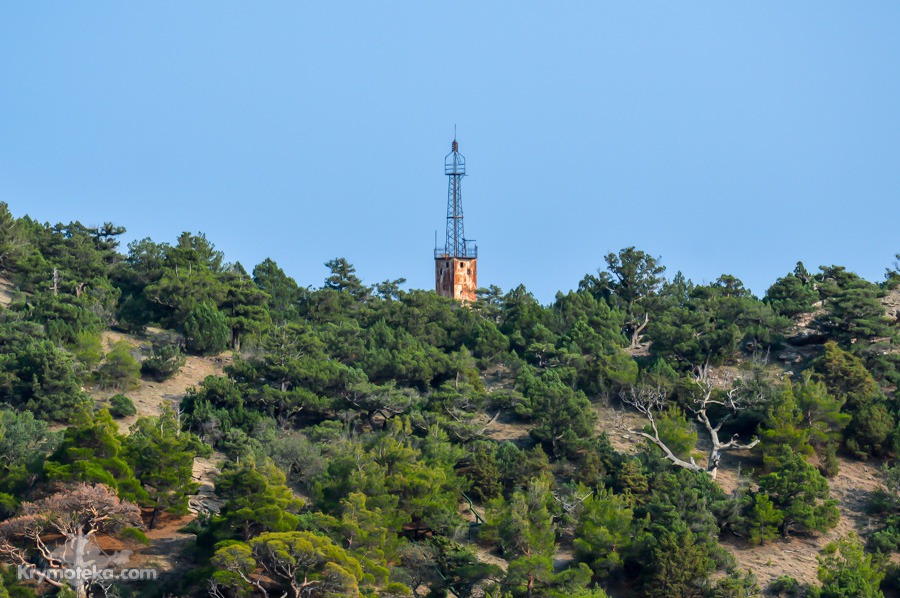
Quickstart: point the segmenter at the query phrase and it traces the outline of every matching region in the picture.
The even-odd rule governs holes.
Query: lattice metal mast
[[[463,213],[461,191],[461,181],[466,173],[465,157],[458,152],[458,143],[455,138],[452,143],[452,150],[445,158],[445,173],[448,177],[448,196],[446,236],[444,254],[450,256],[458,258],[476,257],[476,247],[469,248],[464,231]]]

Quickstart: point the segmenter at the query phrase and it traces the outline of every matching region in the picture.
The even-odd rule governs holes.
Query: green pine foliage
[[[227,322],[231,332],[231,339],[232,347],[236,350],[240,350],[242,339],[246,336],[262,333],[272,321],[271,317],[267,308],[268,296],[244,273],[235,272],[234,278],[228,286],[223,307]]]
[[[660,529],[655,533],[650,552],[651,558],[643,582],[643,591],[645,596],[656,598],[667,598],[673,596],[701,596],[708,584],[707,579],[716,566],[708,551],[695,533],[690,530],[684,522],[676,520],[672,526],[665,529]]]
[[[769,403],[765,420],[759,434],[760,439],[759,452],[763,458],[763,464],[767,471],[771,471],[777,466],[779,457],[783,446],[788,446],[793,453],[807,457],[813,454],[813,448],[810,442],[811,430],[804,418],[795,395],[795,387],[788,381],[779,390]]]
[[[154,509],[147,527],[153,529],[158,513],[163,510],[179,515],[187,515],[189,495],[196,493],[198,486],[193,480],[193,462],[204,450],[198,438],[189,432],[182,431],[178,415],[171,406],[166,406],[159,417],[141,417],[132,427],[125,443],[125,457],[134,473],[148,493],[147,503]]]
[[[15,408],[29,411],[44,419],[64,421],[87,404],[88,397],[82,388],[75,361],[70,354],[42,336],[41,331],[32,329],[23,322],[0,322],[0,339],[7,351],[0,355],[0,401]]]
[[[854,597],[883,598],[884,595],[880,589],[880,584],[886,573],[873,559],[872,555],[866,555],[861,544],[852,533],[850,535],[828,545],[819,559],[818,577],[822,587],[814,593],[820,598],[845,598]]]
[[[552,498],[547,480],[535,479],[530,481],[527,488],[513,493],[508,500],[501,498],[496,499],[489,504],[486,511],[486,522],[479,533],[483,539],[499,546],[500,550],[511,560],[521,557],[549,557],[553,553],[555,545],[555,528],[553,524],[552,507]]]
[[[137,413],[137,409],[132,400],[126,396],[121,394],[117,394],[109,399],[109,413],[115,418],[120,419],[134,415]]]
[[[759,486],[762,491],[767,493],[773,504],[785,514],[780,530],[786,536],[793,532],[805,532],[824,531],[835,526],[840,516],[835,501],[829,498],[829,489],[826,479],[811,465],[787,445],[782,445],[778,451],[771,459],[771,472],[759,478]]]
[[[139,385],[138,381],[140,377],[141,365],[134,356],[132,347],[127,341],[123,340],[114,343],[98,368],[95,376],[98,387],[103,389],[112,388],[122,390],[133,389]]]
[[[146,499],[147,494],[136,477],[126,458],[124,446],[125,439],[118,431],[118,427],[109,412],[105,409],[94,414],[83,410],[73,418],[72,425],[66,429],[61,442],[44,464],[44,474],[50,482],[83,482],[93,484],[104,484],[116,490],[121,498],[135,502],[140,502]]]
[[[532,420],[535,424],[530,433],[533,438],[541,443],[549,453],[558,456],[575,451],[583,446],[585,440],[591,436],[596,416],[586,396],[580,391],[576,391],[564,383],[558,374],[553,371],[544,372],[540,377],[535,377],[525,370],[518,381],[523,391],[524,399],[517,409],[517,413]]]
[[[141,362],[141,376],[157,382],[161,382],[176,374],[185,364],[186,358],[179,346],[175,344],[157,344],[152,347],[151,355]]]
[[[215,539],[240,539],[246,541],[264,532],[288,532],[296,529],[300,521],[297,514],[303,506],[303,501],[295,497],[285,483],[285,475],[271,463],[264,463],[258,466],[251,464],[233,464],[225,468],[216,480],[216,495],[226,502],[217,516],[213,518],[210,529]]]
[[[189,524],[198,539],[190,573],[173,576],[160,591],[173,595],[284,593],[378,596],[447,595],[582,597],[618,595],[739,597],[759,594],[752,574],[737,569],[724,546],[735,533],[754,545],[775,542],[778,535],[821,533],[835,526],[839,514],[820,470],[835,476],[840,457],[892,458],[898,438],[896,323],[885,318],[881,300],[897,279],[894,269],[880,286],[834,266],[812,275],[801,265],[771,286],[762,301],[727,273],[710,284],[694,284],[679,273],[667,278],[661,259],[632,247],[605,256],[603,268],[544,306],[524,287],[478,289],[478,302],[464,306],[393,278],[370,286],[344,257],[327,261],[319,286],[293,280],[270,258],[248,270],[226,258],[203,234],[184,233],[171,243],[142,239],[119,251],[119,225],[48,224],[14,216],[0,203],[0,275],[18,287],[11,304],[0,312],[0,519],[12,517],[61,482],[104,483],[143,507],[148,528],[185,513],[196,484],[190,469],[196,456],[215,448],[226,458],[214,487],[222,509]],[[179,406],[139,419],[125,435],[105,410],[94,412],[86,387],[126,388],[169,379],[186,363],[179,343],[158,344],[158,338],[180,338],[190,353],[213,356],[232,348],[223,375],[208,377],[187,392]],[[758,453],[729,451],[719,470],[732,469],[739,454],[743,475],[733,495],[690,459],[710,438],[687,396],[702,372],[713,383],[707,413],[721,440],[759,438]],[[822,556],[821,595],[877,595],[881,569],[853,540]],[[631,411],[614,422],[596,415],[638,386],[657,391],[653,408],[660,441],[682,460],[681,468],[652,445],[613,450],[620,438],[644,427]],[[900,503],[890,468],[885,489],[872,504],[879,530],[866,539],[868,548],[887,555],[900,547]],[[720,383],[758,356],[780,356],[787,344],[791,371],[773,358],[737,387],[760,400],[736,406]],[[156,344],[142,364],[126,341],[100,350],[111,326]],[[116,417],[135,415],[122,395],[108,401]],[[22,587],[5,581],[10,595],[24,596]],[[571,551],[576,560],[560,564],[560,551]],[[509,564],[505,570],[488,561],[499,555]]]
[[[852,453],[861,458],[884,454],[890,449],[890,438],[895,426],[895,419],[889,410],[883,391],[861,359],[840,348],[836,342],[830,341],[825,344],[825,352],[815,363],[815,367],[830,393],[843,405],[842,410],[851,416],[844,435],[846,446]]]
[[[790,317],[812,312],[814,304],[819,301],[819,294],[815,287],[812,275],[808,272],[801,262],[798,262],[794,271],[786,276],[778,279],[767,291],[763,300],[768,304],[780,315]]]
[[[656,419],[656,425],[661,439],[672,451],[675,455],[685,460],[689,460],[696,446],[698,438],[698,433],[692,422],[686,417],[684,411],[677,405],[673,405]],[[644,432],[650,432],[649,424],[645,427]]]
[[[824,269],[818,277],[820,281],[820,293],[825,301],[825,312],[818,320],[818,324],[833,337],[843,342],[867,340],[879,337],[893,337],[895,334],[879,300],[882,292],[879,286],[869,282],[852,273],[846,271],[843,267],[833,266]]]
[[[803,376],[799,385],[794,389],[797,405],[802,415],[803,423],[809,430],[811,444],[817,448],[826,447],[833,447],[840,442],[843,431],[852,419],[850,414],[842,412],[844,400],[830,394],[825,384],[817,380],[813,380],[810,372],[806,372]]]
[[[751,497],[752,505],[746,517],[746,526],[747,538],[751,544],[759,545],[774,540],[780,535],[779,531],[784,521],[785,514],[775,507],[771,499],[765,493],[756,493]]]
[[[25,242],[22,234],[19,229],[19,225],[14,216],[10,213],[8,204],[4,202],[0,202],[0,270],[8,270],[18,260],[22,253]]]
[[[573,543],[577,557],[587,563],[598,578],[603,578],[620,569],[633,544],[637,525],[634,521],[634,515],[627,498],[613,493],[607,489],[602,488],[585,500],[575,528],[575,539]]]
[[[187,338],[187,348],[192,352],[203,355],[220,353],[226,348],[231,331],[228,325],[226,317],[212,302],[206,301],[201,303],[189,311],[184,320],[184,331]]]

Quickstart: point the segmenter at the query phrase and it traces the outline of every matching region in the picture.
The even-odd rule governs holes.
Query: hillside
[[[3,242],[0,324],[0,562],[29,569],[71,570],[68,560],[35,557],[45,546],[73,556],[59,532],[58,521],[88,521],[65,532],[74,539],[90,528],[92,541],[127,565],[154,568],[158,583],[75,584],[83,595],[187,596],[308,595],[527,597],[752,596],[794,585],[800,594],[893,596],[900,573],[900,467],[893,464],[900,442],[897,272],[873,283],[835,265],[810,273],[800,263],[758,299],[733,275],[702,285],[667,273],[660,260],[632,247],[606,257],[606,267],[543,306],[523,287],[480,289],[476,303],[461,304],[427,291],[402,289],[400,279],[368,286],[345,259],[329,260],[322,286],[301,286],[270,259],[248,269],[228,261],[205,236],[185,233],[171,244],[145,239],[119,250],[119,226],[42,225],[24,217],[3,229],[15,242]],[[3,579],[13,592],[56,592],[56,585]]]

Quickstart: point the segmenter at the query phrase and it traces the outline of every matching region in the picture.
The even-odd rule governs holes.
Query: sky
[[[109,221],[126,226],[125,242],[146,237],[173,243],[181,231],[202,232],[231,260],[250,268],[270,256],[303,286],[320,286],[327,274],[324,262],[339,255],[349,260],[365,283],[405,277],[409,288],[432,288],[434,231],[443,237],[448,192],[442,164],[456,129],[469,171],[462,188],[467,237],[479,242],[479,286],[526,287],[544,304],[602,266],[605,254],[633,245],[701,284],[732,273],[759,295],[801,259],[811,271],[821,265],[840,264],[876,282],[900,250],[897,234],[900,174],[900,2],[682,2],[637,0],[626,2],[112,2],[8,2],[0,4],[0,197],[14,213],[53,223],[77,220],[90,226]]]

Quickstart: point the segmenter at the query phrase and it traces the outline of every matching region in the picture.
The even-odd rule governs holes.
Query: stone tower
[[[434,252],[436,289],[438,294],[465,302],[474,302],[476,298],[475,291],[477,287],[477,246],[473,240],[467,240],[464,233],[463,214],[461,196],[461,180],[466,175],[465,158],[458,152],[458,143],[455,138],[452,143],[452,151],[445,158],[445,174],[448,178],[448,190],[447,219],[445,245],[441,247],[436,247]]]

